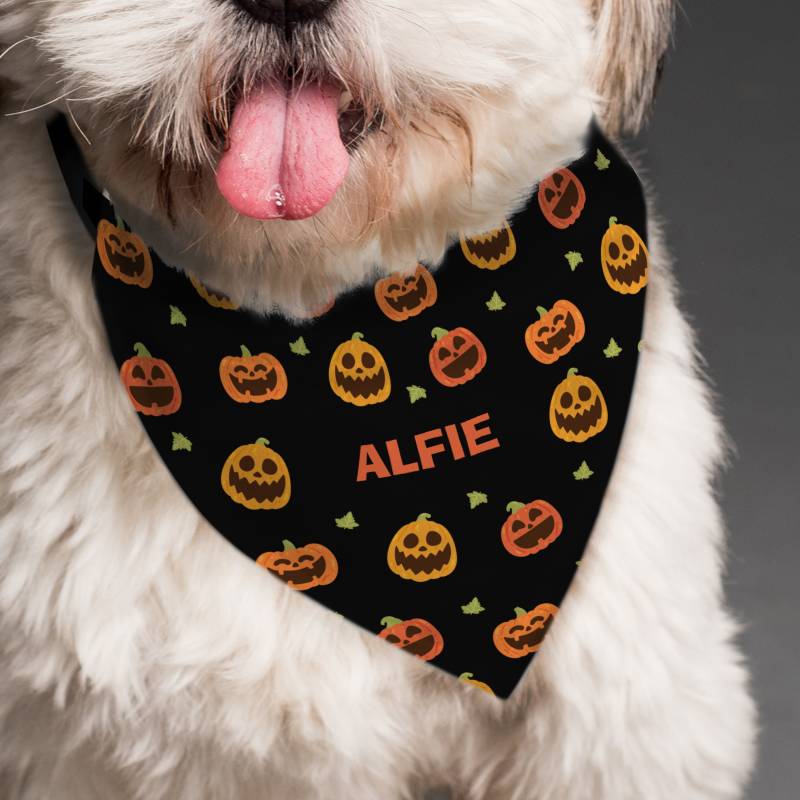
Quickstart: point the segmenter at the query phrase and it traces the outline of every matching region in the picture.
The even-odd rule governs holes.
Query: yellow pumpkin
[[[466,259],[477,268],[495,270],[510,262],[516,256],[516,242],[513,232],[507,222],[504,222],[502,227],[482,234],[469,237],[461,234],[460,239],[462,251]]]
[[[474,686],[491,695],[495,694],[489,685],[481,681],[475,680],[472,672],[465,672],[458,676],[461,681]]]
[[[228,310],[233,310],[238,308],[237,304],[226,295],[222,293],[211,290],[196,277],[192,274],[188,274],[190,282],[197,292],[207,303],[213,307]]]
[[[255,443],[242,445],[233,451],[226,460],[221,473],[221,484],[224,491],[233,501],[252,510],[266,510],[282,508],[288,503],[291,495],[291,480],[287,465],[282,457],[270,447],[268,439],[258,438]]]
[[[595,381],[578,373],[576,369],[570,368],[567,376],[556,388],[551,398],[549,418],[552,431],[559,438],[565,441],[580,443],[601,432],[607,426],[608,412],[604,396]]]
[[[457,565],[457,555],[455,543],[451,534],[444,526],[431,520],[430,514],[423,513],[414,521],[400,528],[390,542],[387,553],[387,562],[392,572],[403,578],[417,582],[423,582],[444,577],[452,573]]]
[[[615,291],[624,294],[636,294],[647,284],[649,261],[649,253],[642,239],[634,229],[627,225],[619,224],[616,217],[610,217],[609,227],[604,234],[601,245],[601,260],[603,272],[608,285]]]
[[[378,349],[364,340],[363,334],[356,332],[351,339],[339,345],[332,356],[329,366],[329,383],[335,394],[344,401],[360,407],[384,402],[389,396],[391,391],[391,382],[387,364]]]

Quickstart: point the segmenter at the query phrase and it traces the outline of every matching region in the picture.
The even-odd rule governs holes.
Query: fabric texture
[[[63,117],[50,125],[51,140],[76,207],[96,243],[92,280],[122,385],[162,460],[192,503],[217,531],[270,574],[405,651],[502,698],[510,695],[555,618],[597,517],[623,432],[640,344],[648,261],[644,196],[635,172],[597,128],[588,132],[585,156],[541,181],[522,210],[495,231],[456,238],[440,267],[419,264],[341,295],[315,318],[302,322],[250,313],[193,276],[165,264],[116,216],[112,205],[92,184]]]

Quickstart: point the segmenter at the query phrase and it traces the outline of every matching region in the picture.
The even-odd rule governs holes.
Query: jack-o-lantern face
[[[425,661],[430,661],[441,653],[443,649],[443,638],[440,632],[429,622],[423,619],[416,618],[403,621],[398,618],[388,616],[380,620],[385,629],[379,633],[379,637],[402,650]]]
[[[510,658],[521,658],[537,651],[541,646],[548,630],[558,610],[557,606],[547,603],[541,603],[528,613],[522,608],[515,608],[516,618],[499,624],[495,629],[493,635],[493,642],[500,653]]]
[[[444,577],[452,573],[457,563],[457,555],[455,543],[449,531],[442,525],[431,520],[429,514],[420,514],[416,520],[400,528],[390,542],[387,553],[387,562],[392,572],[405,579],[422,582]]]
[[[289,540],[283,540],[283,551],[269,551],[261,554],[256,562],[291,587],[300,590],[305,590],[332,583],[338,574],[338,562],[330,549],[321,544],[313,543],[297,548]]]
[[[608,284],[613,290],[623,294],[636,294],[646,285],[649,262],[649,255],[646,245],[634,229],[626,225],[618,224],[615,217],[611,217],[608,228],[603,237],[601,245],[601,261],[604,275]]]
[[[98,224],[96,241],[98,254],[103,267],[110,276],[127,284],[146,288],[150,286],[153,278],[153,265],[149,250],[140,237],[127,231],[121,223],[117,226],[104,219]]]
[[[566,300],[558,300],[549,311],[543,307],[537,307],[540,319],[528,327],[525,334],[525,343],[532,356],[541,363],[551,364],[570,351],[583,338],[585,331],[584,319],[579,309],[572,303]]]
[[[572,225],[579,217],[585,205],[586,196],[583,184],[571,170],[564,168],[556,171],[541,181],[537,195],[540,208],[544,216],[550,224],[559,229],[564,229]]]
[[[565,379],[557,386],[551,398],[549,418],[552,432],[563,441],[580,443],[599,433],[606,427],[608,415],[605,399],[598,385],[590,378],[577,374],[577,370],[572,368]]]
[[[277,358],[267,352],[253,356],[243,344],[241,350],[242,356],[226,356],[220,361],[219,372],[222,385],[228,395],[238,403],[261,403],[271,400],[281,399],[286,395],[288,383],[285,370]]]
[[[142,343],[137,342],[133,347],[137,355],[126,360],[120,368],[120,375],[129,397],[138,412],[150,416],[159,416],[173,414],[180,408],[182,397],[180,386],[173,370],[166,361],[153,357]]]
[[[364,340],[363,334],[356,332],[351,339],[339,345],[333,355],[329,367],[329,383],[335,394],[344,401],[360,407],[383,402],[389,397],[391,390],[391,383],[387,364],[378,349]]]
[[[283,458],[268,446],[268,440],[260,437],[256,442],[240,446],[234,450],[226,460],[221,473],[221,485],[226,494],[235,502],[253,510],[266,510],[282,508],[288,503],[291,495],[291,481],[287,466]]]
[[[470,672],[465,672],[459,675],[459,680],[470,685],[474,686],[491,695],[495,695],[490,686],[484,682],[474,679],[474,674]]]
[[[237,304],[229,297],[222,293],[211,290],[196,277],[192,274],[188,274],[190,282],[197,292],[207,303],[213,307],[228,310],[233,310],[238,308]]]
[[[487,360],[486,350],[476,335],[462,326],[450,331],[437,327],[432,330],[432,335],[436,341],[429,353],[429,365],[434,376],[443,386],[452,387],[471,381],[485,367]]]
[[[462,251],[466,259],[477,268],[495,270],[510,262],[516,256],[516,242],[513,232],[507,222],[504,222],[502,227],[479,235],[468,237],[461,234],[460,239]]]
[[[423,266],[418,264],[414,273],[406,275],[395,273],[376,282],[374,291],[378,306],[389,319],[400,322],[419,314],[424,310],[434,305],[437,298],[437,286],[431,273]]]
[[[514,556],[523,557],[542,551],[558,538],[563,528],[563,520],[558,511],[549,503],[543,500],[535,500],[527,504],[520,503],[515,501],[508,504],[506,510],[511,513],[501,528],[501,539],[506,550]]]

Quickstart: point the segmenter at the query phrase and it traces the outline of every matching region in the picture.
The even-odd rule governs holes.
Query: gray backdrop
[[[747,797],[751,800],[789,800],[800,796],[800,697],[798,690],[799,525],[798,520],[800,425],[795,415],[800,409],[798,310],[800,306],[800,247],[798,141],[800,18],[796,4],[783,0],[687,0],[679,15],[674,49],[667,65],[652,121],[639,141],[667,228],[685,307],[693,318],[723,416],[738,453],[721,484],[722,500],[731,535],[728,584],[729,600],[745,625],[743,644],[752,666],[763,725],[758,770]]]

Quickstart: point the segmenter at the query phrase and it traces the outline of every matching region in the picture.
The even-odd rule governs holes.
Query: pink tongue
[[[307,86],[290,95],[284,86],[271,85],[261,87],[239,101],[232,118],[229,134],[229,147],[218,163],[216,178],[220,192],[238,213],[260,219],[302,219],[313,215],[328,204],[345,178],[349,165],[349,157],[340,137],[337,111],[338,91],[328,86]]]

